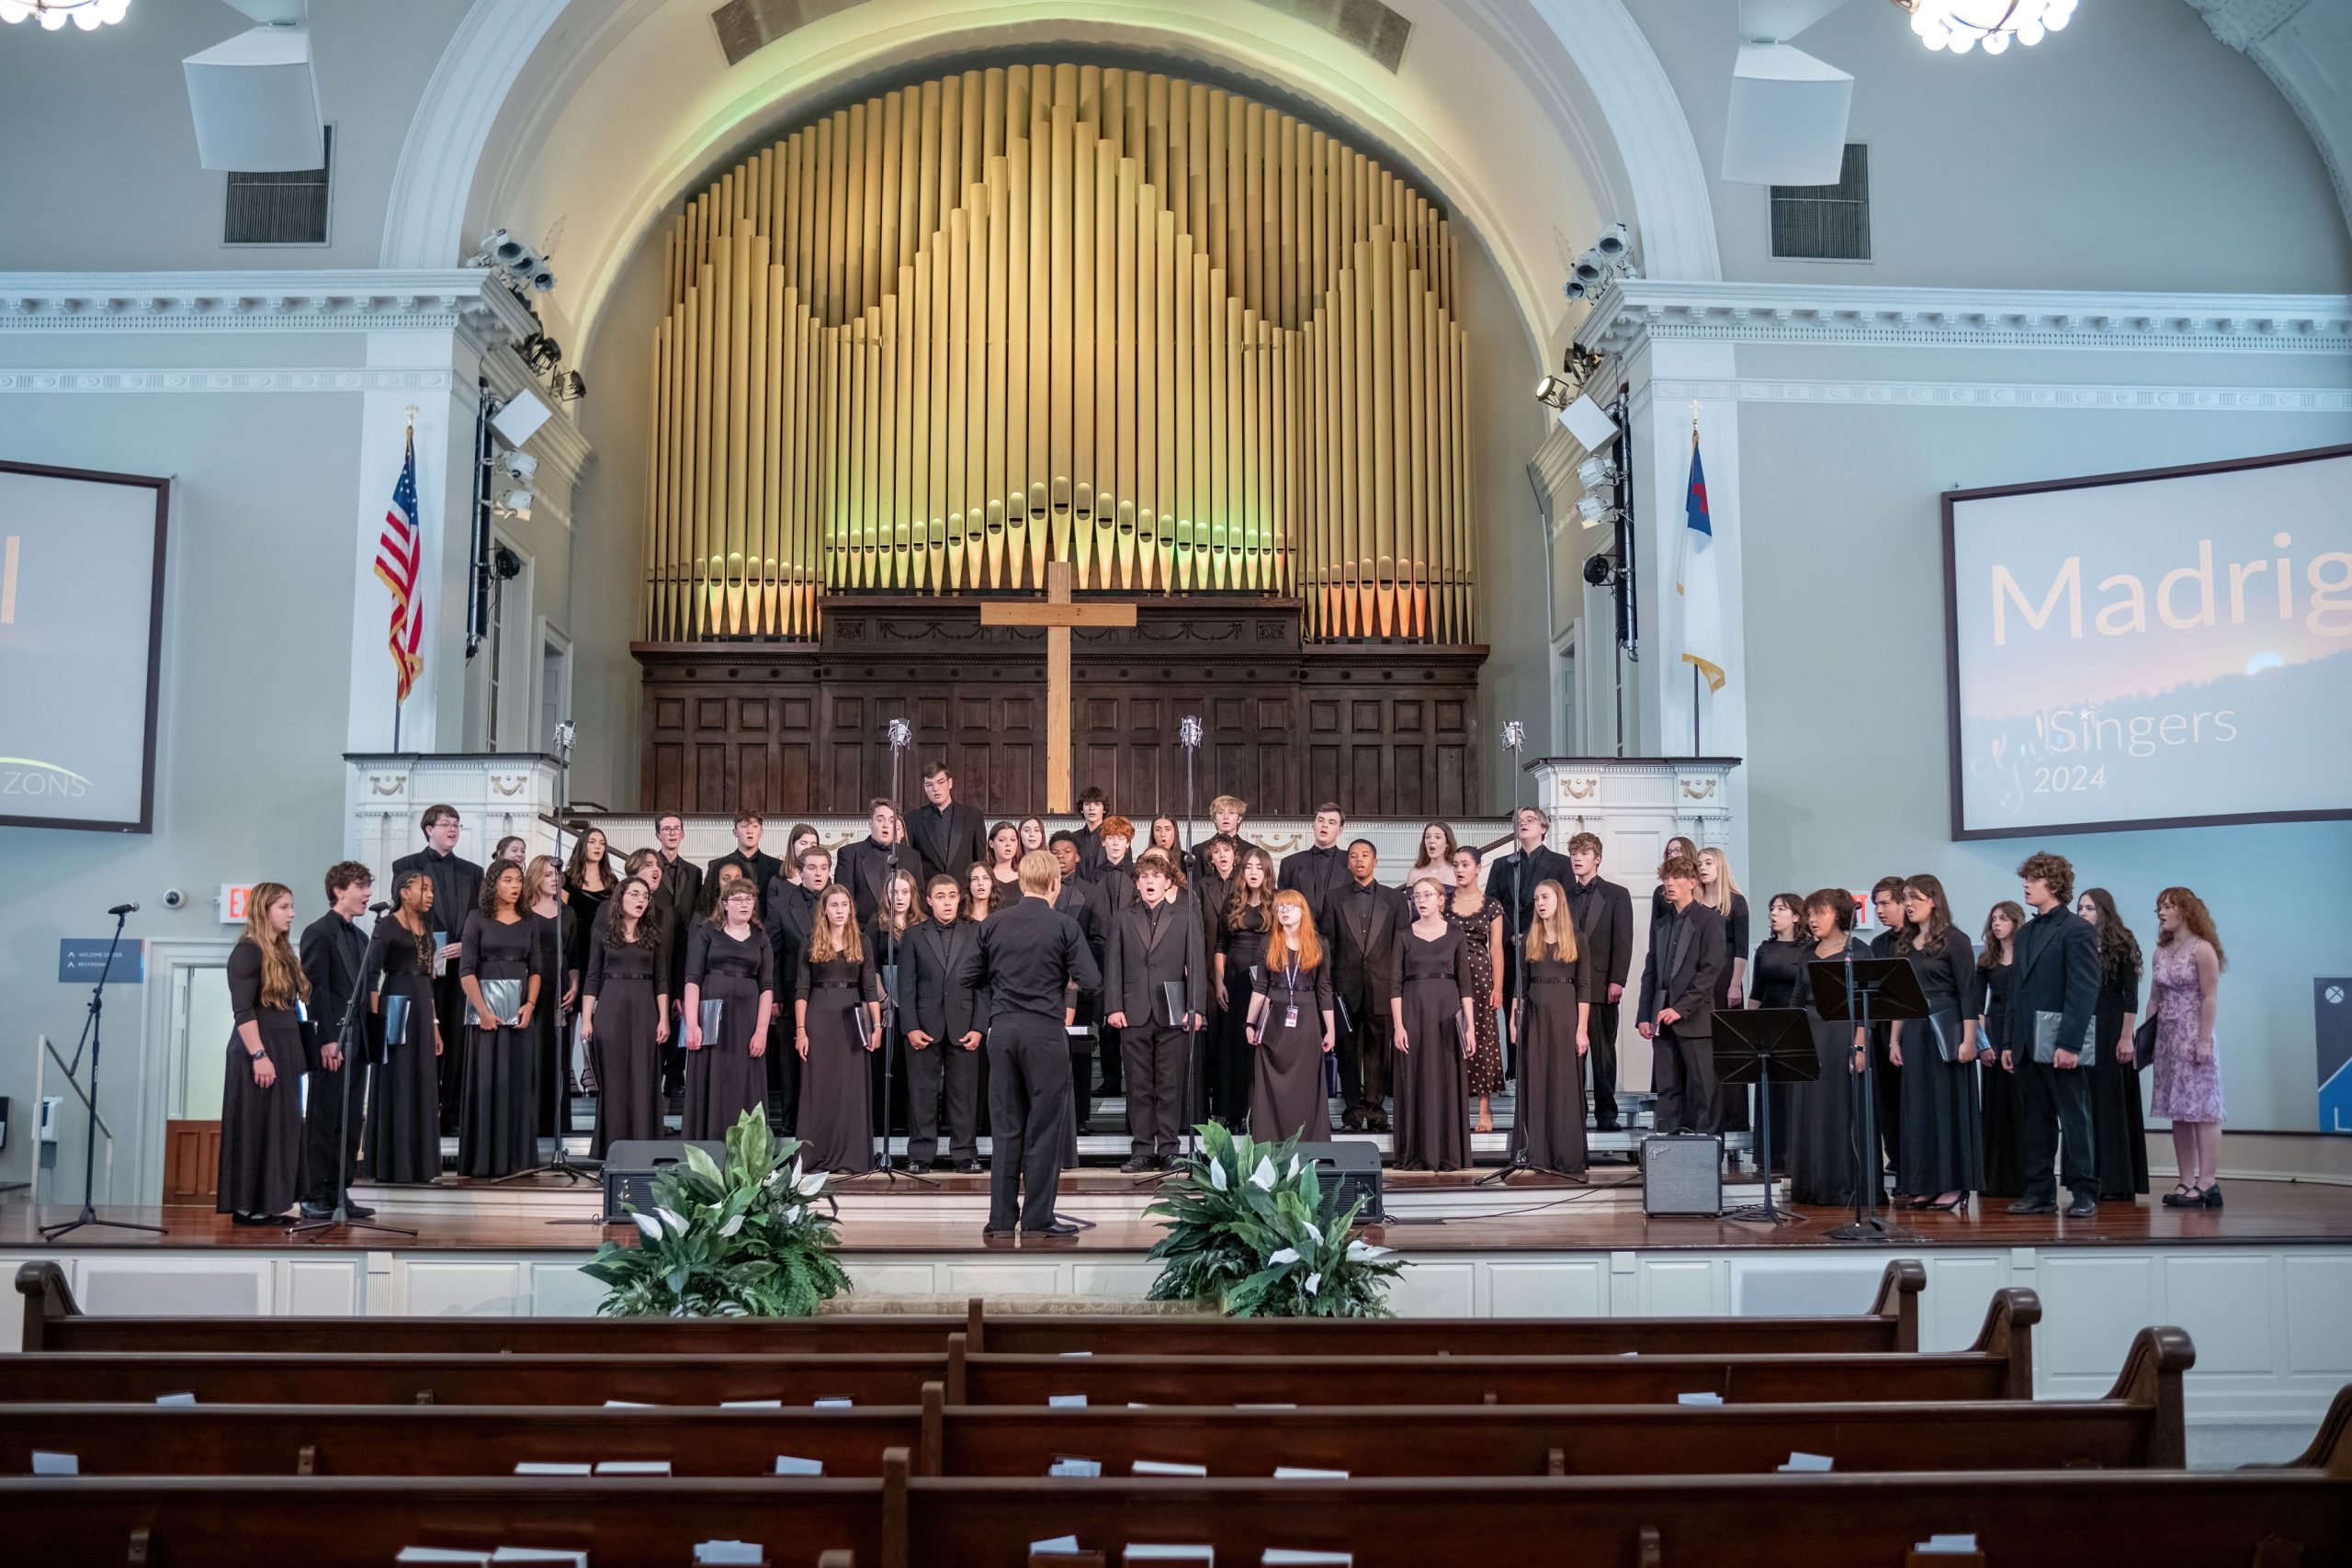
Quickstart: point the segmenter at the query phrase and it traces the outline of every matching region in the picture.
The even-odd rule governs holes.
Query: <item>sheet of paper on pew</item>
[[[1260,1559],[1261,1568],[1352,1568],[1352,1552],[1316,1549],[1267,1548]]]
[[[535,1548],[521,1546],[501,1546],[490,1554],[488,1562],[493,1564],[510,1563],[522,1564],[562,1564],[573,1568],[588,1568],[589,1558],[585,1551]]]
[[[1920,1554],[1973,1554],[1978,1550],[1975,1534],[1932,1534],[1928,1540],[1915,1545],[1914,1551]]]
[[[463,1564],[477,1568],[486,1568],[492,1560],[490,1552],[466,1550],[415,1546],[402,1548],[394,1562],[401,1564]]]
[[[78,1458],[75,1454],[34,1450],[31,1455],[31,1474],[38,1476],[45,1475],[72,1476],[78,1475]]]
[[[1063,1359],[1084,1359],[1091,1358],[1093,1354],[1092,1350],[1080,1349],[1060,1351],[1057,1354]]]
[[[600,1461],[595,1464],[594,1473],[600,1476],[614,1475],[649,1475],[668,1476],[672,1474],[672,1463],[666,1461]]]
[[[1102,1461],[1084,1458],[1057,1456],[1049,1468],[1048,1476],[1080,1478],[1100,1478],[1102,1472]]]
[[[1782,1472],[1829,1472],[1835,1467],[1832,1457],[1792,1450],[1788,1461],[1778,1468]]]
[[[1124,1563],[1154,1562],[1178,1562],[1213,1565],[1215,1561],[1214,1548],[1205,1544],[1156,1543],[1130,1543],[1124,1548],[1122,1558]]]
[[[782,1409],[782,1400],[773,1399],[722,1401],[719,1407],[723,1409]]]
[[[1078,1553],[1081,1549],[1075,1535],[1065,1535],[1058,1537],[1033,1541],[1029,1549],[1032,1554],[1045,1554],[1058,1555]]]
[[[776,1455],[774,1473],[780,1475],[820,1476],[824,1473],[821,1461],[788,1455]]]
[[[1717,1406],[1724,1404],[1722,1396],[1711,1392],[1680,1393],[1677,1397],[1678,1404],[1692,1406]]]
[[[609,1399],[605,1402],[604,1408],[653,1408],[653,1405],[646,1402],[641,1402],[614,1399]]]
[[[514,1474],[520,1476],[588,1476],[594,1473],[594,1467],[587,1461],[524,1461],[514,1464]]]
[[[1136,1460],[1132,1462],[1131,1474],[1137,1476],[1172,1476],[1204,1477],[1208,1474],[1207,1466],[1193,1463]],[[1127,1549],[1132,1556],[1134,1547]]]
[[[1294,1403],[1260,1403],[1238,1402],[1235,1408],[1244,1410],[1294,1410],[1299,1407]]]
[[[196,1395],[191,1392],[169,1393],[157,1397],[154,1402],[158,1406],[191,1406],[197,1404]]]
[[[1080,1393],[1050,1395],[1048,1399],[1048,1407],[1062,1408],[1086,1407],[1088,1402],[1086,1394]]]
[[[754,1568],[765,1561],[763,1547],[759,1544],[736,1540],[711,1540],[698,1543],[695,1547],[693,1562],[699,1568],[734,1568],[738,1564]]]
[[[845,1397],[826,1397],[814,1400],[814,1409],[850,1409],[854,1404],[852,1399]]]
[[[1279,1480],[1344,1480],[1350,1478],[1351,1472],[1343,1469],[1328,1469],[1306,1467],[1277,1466],[1273,1472],[1273,1478]]]

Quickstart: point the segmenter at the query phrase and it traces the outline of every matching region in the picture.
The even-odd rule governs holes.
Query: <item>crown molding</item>
[[[445,370],[305,366],[221,368],[21,368],[0,371],[0,394],[148,393],[356,393],[448,389],[453,378]]]
[[[2347,220],[2352,220],[2352,92],[2343,64],[2352,45],[2352,17],[2341,4],[2312,4],[2308,0],[2188,0],[2220,42],[2246,55],[2265,73],[2308,130],[2325,166]]]
[[[2352,414],[2352,387],[2314,388],[1933,381],[1833,380],[1757,378],[1722,379],[1677,378],[1648,382],[1649,395],[1659,404],[1747,402],[1793,403],[1835,407],[2017,409],[2092,411],[2102,410]]]
[[[1756,283],[1702,283],[1619,277],[1607,285],[1576,338],[1585,347],[1622,356],[1654,340],[1883,346],[2017,347],[2124,350],[2333,353],[2352,351],[2352,296],[2175,294],[1959,289]]]
[[[0,332],[33,333],[305,331],[309,332],[442,331],[464,333],[478,344],[517,340],[537,329],[529,310],[484,268],[445,268],[420,270],[319,270],[116,273],[0,273]]]

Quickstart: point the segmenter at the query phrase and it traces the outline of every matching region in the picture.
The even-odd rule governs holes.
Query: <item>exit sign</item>
[[[242,924],[247,919],[249,900],[254,885],[220,885],[217,900],[220,921],[225,924]]]

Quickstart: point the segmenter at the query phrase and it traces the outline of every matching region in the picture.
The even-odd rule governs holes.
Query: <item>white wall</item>
[[[2352,275],[2352,238],[2312,138],[2256,64],[2216,40],[2194,9],[2177,0],[2103,0],[2080,6],[2067,28],[2034,48],[1957,56],[1927,51],[1884,0],[1853,0],[1794,40],[1797,47],[1855,76],[1848,140],[1871,145],[1872,264],[1770,260],[1766,186],[1715,183],[1714,207],[1724,278],[1993,288],[2288,291],[2340,291]],[[1736,0],[1626,0],[1680,97],[1705,168],[1718,170],[1736,41]]]
[[[1838,885],[1863,890],[1879,875],[1930,872],[1944,880],[1962,924],[1973,937],[1993,901],[2018,897],[2014,867],[2034,849],[2055,850],[2075,863],[2078,886],[2106,886],[2145,949],[2154,945],[2154,897],[2164,886],[2190,886],[2210,904],[2232,963],[2221,985],[2217,1037],[2231,1123],[2254,1129],[2310,1130],[2317,1125],[2311,977],[2352,970],[2352,911],[2340,897],[2300,895],[2306,878],[2352,864],[2352,822],[2233,826],[1949,842],[1940,491],[2197,462],[2352,441],[2352,414],[1820,407],[1753,400],[1741,407],[1749,710],[1749,863],[1740,869],[1754,908],[1773,892]],[[1831,718],[1840,705],[1863,716],[1849,726]]]
[[[470,0],[312,0],[310,9],[320,101],[336,133],[329,243],[323,247],[229,247],[221,244],[226,175],[200,169],[180,61],[253,25],[220,0],[141,0],[120,24],[88,34],[72,27],[51,34],[28,23],[0,30],[0,127],[15,152],[0,166],[0,270],[131,270],[374,266],[378,262],[391,178],[418,96]]]

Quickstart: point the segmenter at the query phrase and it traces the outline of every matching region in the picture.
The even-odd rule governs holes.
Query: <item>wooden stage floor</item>
[[[1871,1251],[1877,1245],[1833,1241],[1826,1234],[1850,1216],[1847,1210],[1793,1209],[1802,1223],[1773,1227],[1717,1218],[1645,1215],[1630,1167],[1600,1166],[1584,1186],[1551,1178],[1515,1177],[1508,1191],[1474,1187],[1476,1173],[1389,1173],[1385,1189],[1408,1213],[1371,1230],[1374,1241],[1416,1252],[1548,1252],[1636,1249],[1826,1248]],[[503,1201],[496,1213],[467,1207],[477,1189],[448,1180],[420,1191],[432,1207],[385,1204],[379,1219],[417,1230],[413,1237],[353,1229],[293,1239],[278,1228],[234,1226],[226,1216],[194,1209],[103,1209],[101,1217],[164,1225],[163,1235],[88,1228],[44,1244],[38,1225],[72,1219],[75,1211],[0,1200],[0,1251],[27,1252],[128,1248],[487,1252],[587,1251],[601,1238],[594,1224],[552,1223],[552,1215],[594,1212],[591,1189],[537,1179],[494,1190]],[[2228,1205],[2220,1211],[2165,1210],[2152,1195],[2134,1203],[2106,1203],[2089,1220],[2007,1214],[2007,1200],[1990,1200],[1975,1213],[1894,1215],[1915,1235],[1900,1249],[2006,1247],[2352,1245],[2352,1186],[2233,1179],[2224,1183]],[[1089,1170],[1066,1174],[1062,1192],[1070,1211],[1102,1216],[1077,1236],[987,1241],[979,1235],[987,1177],[938,1176],[935,1188],[890,1187],[876,1175],[845,1182],[847,1208],[841,1228],[842,1250],[851,1254],[961,1254],[1018,1250],[1143,1253],[1159,1238],[1159,1225],[1136,1212],[1147,1190],[1115,1173]],[[625,1225],[602,1234],[616,1240],[631,1234]]]

